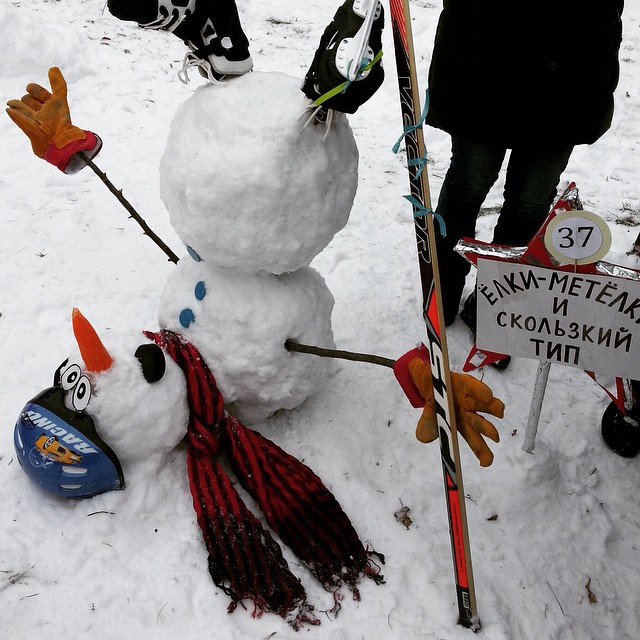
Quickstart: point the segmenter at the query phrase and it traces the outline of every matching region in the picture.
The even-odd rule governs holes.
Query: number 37
[[[572,248],[577,245],[583,248],[587,246],[594,230],[592,224],[587,226],[578,226],[577,228],[569,227],[558,227],[559,240],[558,247],[564,249]]]

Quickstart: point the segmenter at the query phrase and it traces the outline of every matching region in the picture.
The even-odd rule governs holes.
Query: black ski
[[[409,0],[390,0],[390,6],[405,143],[417,242],[417,248],[423,297],[423,314],[425,320],[440,438],[440,446],[451,540],[460,624],[477,632],[481,627],[477,613],[461,470],[453,399],[448,390],[452,390],[441,300],[440,284],[435,243],[435,229],[431,206],[414,51],[413,46]]]

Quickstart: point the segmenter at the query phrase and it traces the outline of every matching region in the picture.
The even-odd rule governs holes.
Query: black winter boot
[[[187,70],[192,67],[198,67],[200,74],[212,81],[219,81],[230,75],[241,75],[251,70],[253,66],[248,47],[249,43],[241,27],[236,5],[234,0],[139,0],[135,2],[128,0],[109,0],[108,5],[110,12],[119,19],[136,21],[141,28],[170,31],[184,41],[190,50],[185,56],[180,76],[183,81],[188,81]]]

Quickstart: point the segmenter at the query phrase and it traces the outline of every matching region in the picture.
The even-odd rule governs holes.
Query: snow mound
[[[53,11],[46,12],[41,9],[36,11],[24,6],[15,7],[0,2],[0,31],[3,35],[3,52],[0,58],[0,76],[8,78],[18,78],[22,81],[34,81],[48,88],[47,79],[47,72],[50,67],[57,66],[63,69],[68,82],[72,82],[88,73],[97,66],[96,59],[92,49],[93,43],[84,38],[68,37],[68,23],[57,20]]]

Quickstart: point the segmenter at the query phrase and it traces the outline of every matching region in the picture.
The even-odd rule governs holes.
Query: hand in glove
[[[6,104],[10,107],[6,110],[9,116],[15,123],[30,139],[34,153],[52,164],[65,173],[74,173],[86,166],[82,159],[74,155],[83,151],[89,159],[98,153],[102,145],[101,139],[95,134],[72,125],[67,100],[67,84],[60,70],[56,67],[52,67],[48,74],[52,92],[35,83],[27,84],[27,94],[20,100],[11,100]]]
[[[483,412],[502,419],[504,412],[504,403],[494,396],[490,388],[479,380],[467,374],[452,372],[451,378],[457,430],[466,441],[478,459],[481,466],[490,466],[493,460],[493,454],[483,438],[488,438],[495,442],[499,442],[499,435],[494,425],[477,412]],[[422,442],[430,442],[438,438],[438,432],[430,364],[424,359],[417,357],[408,362],[408,369],[411,378],[425,400],[425,405],[416,430],[416,438]]]

